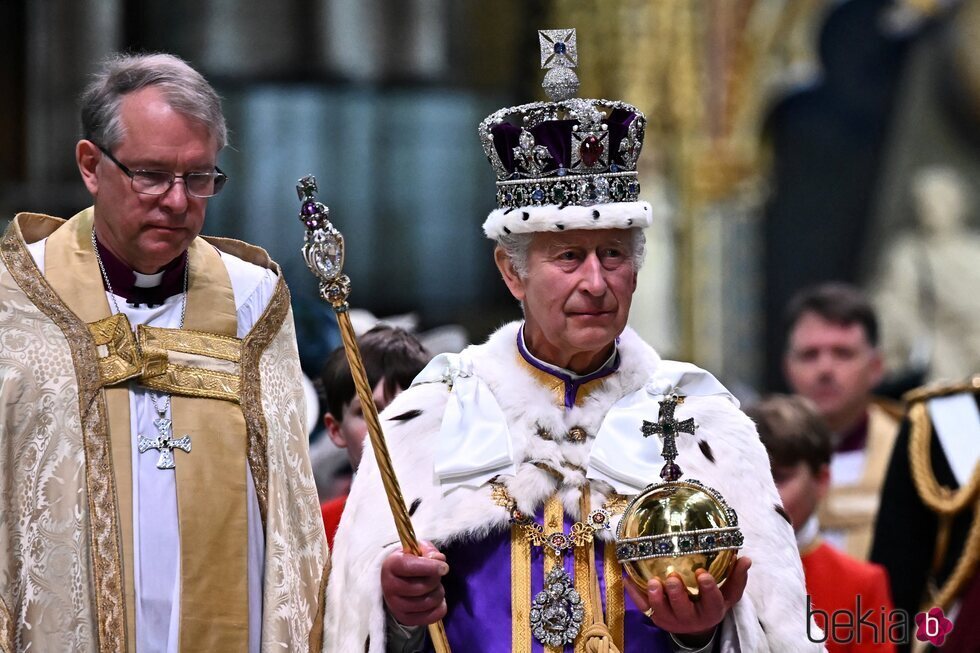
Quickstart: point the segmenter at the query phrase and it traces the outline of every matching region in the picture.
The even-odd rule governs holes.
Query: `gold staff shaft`
[[[350,282],[348,276],[340,274],[343,262],[343,238],[328,221],[328,208],[315,201],[316,181],[310,176],[301,180],[297,190],[303,205],[300,217],[307,226],[306,241],[303,248],[304,257],[311,270],[320,281],[320,295],[334,310],[357,394],[360,401],[371,445],[374,451],[384,488],[403,549],[419,557],[421,552],[388,450],[370,385],[348,311],[347,298],[350,292]],[[451,653],[443,622],[440,620],[428,626],[428,632],[436,653]]]
[[[372,447],[375,453],[383,484],[402,547],[417,556],[422,554],[387,448],[373,394],[356,340],[356,337],[348,311],[336,312],[342,338],[357,394],[360,400]],[[441,620],[428,626],[428,631],[436,653],[450,653],[450,648],[444,626]]]

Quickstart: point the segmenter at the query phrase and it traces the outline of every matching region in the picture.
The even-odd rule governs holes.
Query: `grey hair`
[[[167,103],[177,112],[205,126],[218,145],[219,150],[227,144],[227,130],[219,96],[203,76],[183,60],[173,55],[160,53],[132,55],[116,54],[106,59],[92,81],[85,89],[80,98],[82,137],[110,149],[117,145],[125,135],[120,113],[121,100],[125,95],[150,86],[158,87]]]
[[[526,278],[528,273],[528,257],[530,245],[535,233],[512,233],[499,236],[496,241],[497,245],[502,249],[509,259],[519,277]],[[631,261],[635,272],[641,270],[645,257],[645,245],[646,239],[643,229],[635,227],[629,229],[631,241],[630,246]]]

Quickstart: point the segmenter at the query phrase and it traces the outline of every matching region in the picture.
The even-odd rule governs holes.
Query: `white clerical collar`
[[[154,274],[144,274],[134,270],[135,281],[133,285],[140,288],[151,288],[159,286],[162,282],[164,274],[163,270]]]
[[[561,378],[566,378],[572,382],[578,381],[588,377],[592,377],[598,373],[605,371],[616,365],[618,353],[618,337],[613,343],[613,349],[608,359],[598,368],[594,371],[584,374],[577,374],[576,372],[551,364],[540,359],[533,355],[527,346],[524,337],[524,326],[523,322],[518,332],[518,345],[520,353],[534,366],[549,372],[554,376]]]
[[[812,548],[816,542],[819,536],[819,521],[815,513],[813,514],[795,534],[799,551],[805,552]]]

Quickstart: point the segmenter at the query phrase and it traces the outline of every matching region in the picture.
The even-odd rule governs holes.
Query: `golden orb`
[[[634,498],[625,510],[617,530],[617,557],[624,566],[631,580],[645,592],[649,579],[658,578],[662,582],[672,573],[679,574],[692,597],[700,594],[695,574],[697,569],[706,569],[721,586],[729,575],[743,541],[736,514],[717,491],[695,480],[685,480],[650,485]]]

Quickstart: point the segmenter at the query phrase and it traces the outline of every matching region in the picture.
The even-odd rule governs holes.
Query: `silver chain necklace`
[[[91,233],[92,244],[99,267],[113,306],[114,314],[118,314],[122,312],[120,309],[105,267],[99,251],[94,226]],[[185,323],[189,278],[189,260],[185,265],[183,284],[181,312],[178,329],[182,329]],[[158,402],[156,394],[150,391],[149,396],[153,406],[156,411],[161,418],[165,416],[170,404],[170,395],[161,395],[163,402],[162,407]]]

